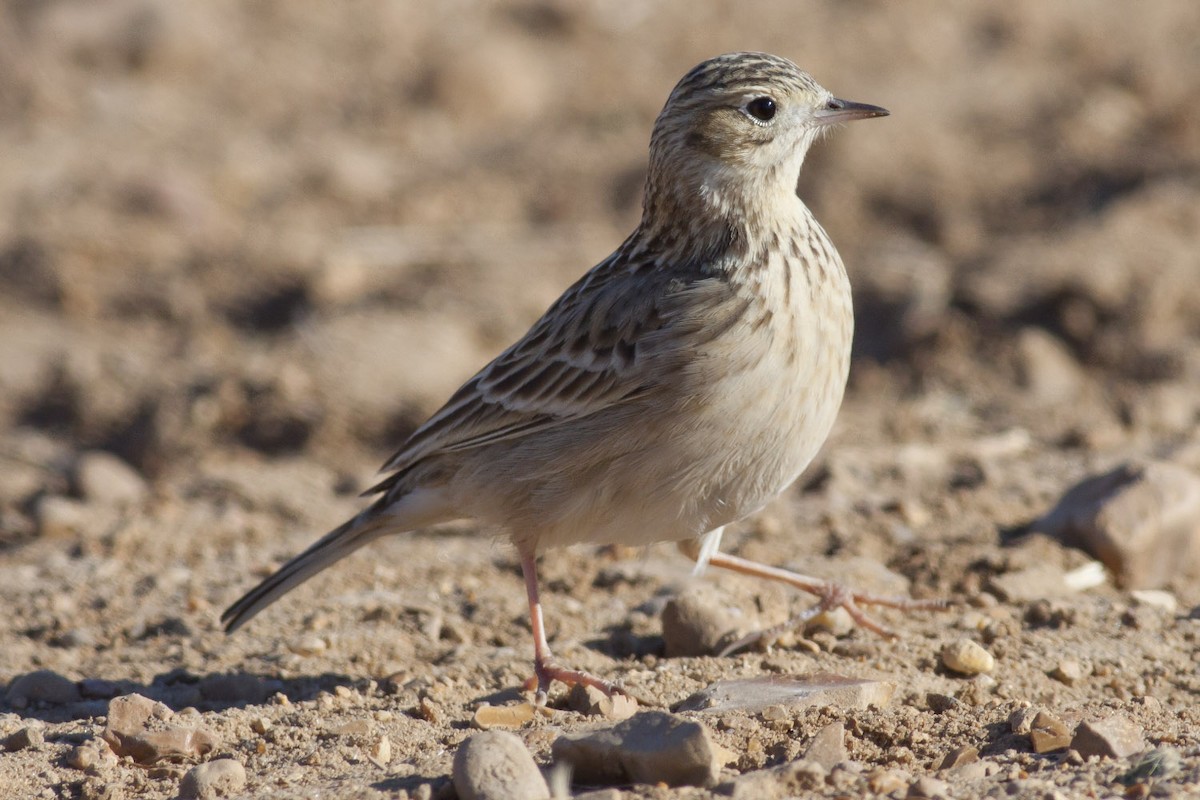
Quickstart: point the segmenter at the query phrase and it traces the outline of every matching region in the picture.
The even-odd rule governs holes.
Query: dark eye
[[[777,109],[775,101],[769,97],[764,96],[755,98],[748,103],[746,107],[747,112],[756,119],[764,122],[769,121],[775,116]]]

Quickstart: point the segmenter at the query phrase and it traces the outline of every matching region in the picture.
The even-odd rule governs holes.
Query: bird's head
[[[779,192],[794,193],[798,174],[808,149],[822,131],[837,123],[889,114],[880,107],[837,99],[788,59],[762,53],[742,52],[717,56],[694,67],[674,88],[656,122],[650,148],[650,169],[646,200],[648,208],[654,203],[654,193],[670,193],[676,203],[692,204],[698,199],[719,212],[721,206],[741,203],[755,196],[767,198]]]

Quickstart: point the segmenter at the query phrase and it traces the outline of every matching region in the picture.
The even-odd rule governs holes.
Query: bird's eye
[[[777,107],[776,102],[770,97],[762,96],[754,99],[749,102],[746,107],[746,111],[753,117],[758,120],[764,122],[770,121],[776,115]]]

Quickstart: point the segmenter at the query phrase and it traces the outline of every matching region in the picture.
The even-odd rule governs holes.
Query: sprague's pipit
[[[231,606],[221,617],[231,632],[292,588],[377,537],[467,517],[506,530],[520,555],[531,615],[537,700],[543,703],[551,681],[588,684],[611,694],[619,689],[595,676],[561,667],[550,656],[539,599],[535,560],[542,550],[569,545],[676,541],[699,562],[786,582],[821,598],[812,612],[843,606],[859,624],[887,636],[888,631],[859,610],[862,604],[931,609],[939,603],[872,597],[826,582],[718,552],[722,527],[759,509],[797,479],[830,432],[846,386],[853,322],[850,288],[843,264],[827,235],[795,193],[806,150],[832,124],[887,115],[880,107],[837,99],[787,59],[760,53],[733,53],[710,59],[693,68],[672,91],[652,131],[642,222],[621,246],[565,292],[524,336],[469,380],[382,467],[391,474],[366,493],[380,495],[369,507],[313,544]]]

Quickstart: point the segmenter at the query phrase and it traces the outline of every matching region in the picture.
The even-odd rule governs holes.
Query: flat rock
[[[205,755],[215,749],[217,742],[213,734],[204,730],[162,724],[174,715],[165,705],[136,694],[114,698],[109,704],[106,726],[101,736],[118,756],[128,756],[142,764],[151,764],[166,758],[192,758]]]
[[[179,797],[189,799],[206,800],[210,798],[229,797],[240,793],[245,786],[246,774],[243,764],[231,758],[221,758],[192,767],[181,779],[179,789]]]
[[[1123,464],[1108,472],[1087,478],[1065,493],[1055,508],[1033,524],[1035,529],[1056,537],[1068,545],[1081,548],[1101,561],[1111,570],[1118,585],[1124,588],[1159,588],[1175,577],[1193,574],[1200,560],[1200,476],[1179,465],[1157,461],[1134,461]]]
[[[889,703],[895,690],[895,684],[885,681],[847,677],[829,673],[817,673],[803,676],[776,675],[718,681],[685,699],[677,710],[721,713],[736,710],[754,712],[775,705],[786,707],[830,706],[849,709],[865,709],[871,706],[884,707]]]
[[[664,711],[644,711],[612,727],[588,733],[561,736],[552,745],[554,760],[572,764],[575,779],[580,782],[607,785],[628,783],[663,784],[670,786],[710,786],[715,784],[726,755],[712,740],[708,730],[700,723]]]
[[[518,736],[507,731],[485,731],[471,736],[460,745],[455,755],[452,770],[452,782],[460,800],[549,800],[550,791],[530,753]]]
[[[1101,720],[1081,722],[1069,746],[1085,757],[1097,756],[1121,759],[1146,749],[1148,745],[1144,737],[1142,728],[1126,717],[1116,714]]]

